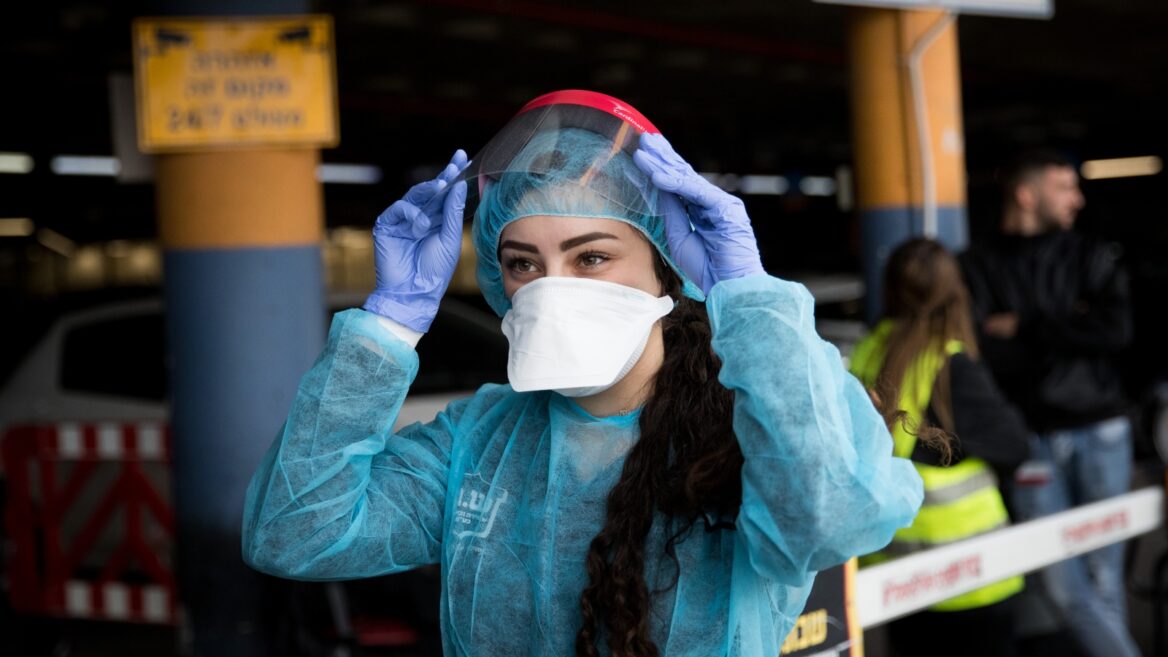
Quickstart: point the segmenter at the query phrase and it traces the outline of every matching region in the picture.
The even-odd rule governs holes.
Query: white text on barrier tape
[[[856,604],[861,627],[872,627],[919,610],[941,601],[1017,574],[1026,573],[1077,555],[1154,530],[1161,525],[1164,494],[1160,488],[1150,487],[1116,497],[861,570],[856,577]]]

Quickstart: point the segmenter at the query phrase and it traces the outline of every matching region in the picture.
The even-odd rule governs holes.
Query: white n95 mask
[[[519,391],[553,390],[569,397],[581,397],[599,393],[621,380],[634,366],[644,351],[654,323],[673,309],[674,301],[669,296],[657,297],[635,288],[599,280],[568,277],[544,277],[528,283],[515,292],[502,322],[502,330],[509,341],[508,377],[513,389]]]

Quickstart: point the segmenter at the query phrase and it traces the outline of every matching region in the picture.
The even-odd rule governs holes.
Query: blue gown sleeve
[[[391,429],[419,365],[415,350],[380,325],[375,316],[357,309],[336,314],[323,352],[301,382],[285,424],[254,475],[247,491],[242,532],[244,560],[256,569],[277,576],[309,580],[356,578],[395,572],[439,561],[448,469],[455,422],[463,405],[457,401],[430,423],[410,425],[394,436]]]
[[[752,568],[761,575],[792,586],[803,586],[814,572],[884,547],[898,528],[910,525],[923,499],[923,482],[908,460],[893,457],[892,437],[859,381],[845,371],[837,349],[817,336],[814,326],[814,300],[803,286],[761,274],[717,283],[707,301],[713,335],[713,348],[723,362],[719,380],[735,393],[733,426],[745,459],[742,472],[742,503],[737,521],[738,539],[744,542]]]

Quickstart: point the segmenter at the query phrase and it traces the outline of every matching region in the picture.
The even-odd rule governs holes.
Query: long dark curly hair
[[[711,348],[711,329],[704,304],[682,297],[678,278],[659,258],[655,258],[657,276],[671,297],[680,300],[674,310],[661,321],[665,346],[664,362],[655,377],[653,391],[641,412],[639,440],[628,454],[620,479],[608,495],[605,525],[591,543],[585,562],[589,581],[581,596],[583,623],[576,640],[576,654],[580,657],[598,657],[600,641],[605,640],[612,657],[645,657],[659,655],[649,630],[651,595],[644,576],[646,539],[658,510],[678,521],[664,551],[673,559],[673,547],[706,511],[721,517],[736,515],[741,501],[741,471],[743,456],[732,429],[733,393],[716,381],[721,364]]]
[[[628,454],[620,478],[608,496],[605,524],[590,545],[585,564],[589,581],[581,596],[583,623],[576,637],[576,657],[599,657],[601,642],[606,643],[611,657],[655,657],[660,653],[651,638],[649,625],[651,594],[644,576],[646,540],[658,511],[674,520],[672,533],[664,546],[664,555],[675,560],[674,547],[706,513],[716,518],[735,518],[741,503],[741,470],[744,459],[732,427],[733,393],[716,380],[722,364],[711,348],[711,330],[705,305],[682,296],[680,280],[661,259],[655,259],[656,274],[668,294],[679,301],[673,311],[662,320],[665,355],[640,418],[640,438]],[[889,427],[904,417],[892,395],[882,399],[874,395],[873,402]],[[720,523],[709,528],[734,530],[731,523]]]

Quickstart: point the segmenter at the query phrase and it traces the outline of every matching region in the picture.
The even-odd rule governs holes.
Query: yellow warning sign
[[[332,20],[325,15],[233,19],[145,18],[134,21],[133,36],[139,146],[145,152],[248,146],[333,146],[338,142]]]

